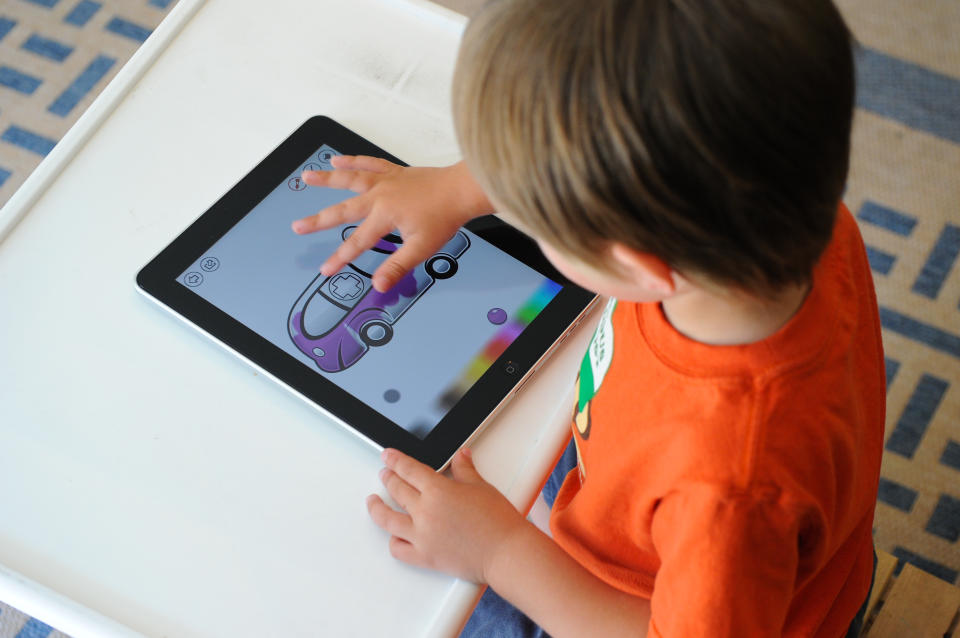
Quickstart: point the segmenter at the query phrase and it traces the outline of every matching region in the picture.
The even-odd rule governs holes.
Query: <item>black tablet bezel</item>
[[[434,468],[440,468],[509,394],[517,383],[594,300],[595,296],[565,279],[546,259],[533,241],[492,215],[472,220],[466,228],[563,286],[561,290],[424,439],[418,438],[321,375],[309,369],[303,363],[178,282],[177,278],[282,182],[315,150],[325,143],[345,154],[378,156],[401,165],[405,163],[326,116],[311,117],[136,274],[137,285],[145,293],[270,374],[377,445],[399,449]]]

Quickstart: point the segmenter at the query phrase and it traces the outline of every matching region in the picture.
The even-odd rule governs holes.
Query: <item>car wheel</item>
[[[378,320],[373,320],[363,325],[360,330],[360,338],[369,346],[375,347],[384,345],[390,341],[393,335],[393,329],[388,323]]]
[[[436,255],[426,262],[425,269],[429,275],[436,279],[447,279],[455,275],[458,269],[458,264],[455,260],[445,255]]]

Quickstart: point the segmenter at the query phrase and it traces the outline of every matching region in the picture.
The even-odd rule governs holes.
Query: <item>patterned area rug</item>
[[[0,5],[0,205],[7,200],[89,105],[175,4],[175,0],[4,0]]]
[[[876,546],[949,582],[957,583],[960,563],[960,271],[960,97],[960,4],[947,0],[839,0],[839,4],[861,45],[858,57],[858,91],[851,171],[845,202],[858,219],[868,251],[879,300],[887,368],[887,407],[886,440],[875,525]]]
[[[875,528],[877,546],[955,585],[960,569],[960,269],[960,82],[960,5],[954,0],[837,0],[861,46],[858,56],[858,99],[851,173],[845,200],[859,221],[868,250],[879,297],[887,362],[888,405],[887,436]],[[5,0],[0,5],[0,204],[6,201],[173,6],[174,0]],[[0,638],[59,638],[63,634],[0,603]],[[440,3],[469,15],[481,0],[447,0]]]

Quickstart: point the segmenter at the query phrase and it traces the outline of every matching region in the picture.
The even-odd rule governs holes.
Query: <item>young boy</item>
[[[403,511],[395,511],[374,495],[368,501],[370,516],[391,535],[390,550],[398,559],[485,584],[553,636],[808,636],[836,638],[854,631],[873,576],[872,524],[883,437],[885,383],[879,325],[870,273],[855,222],[839,202],[847,172],[854,87],[850,35],[830,0],[506,0],[488,5],[465,32],[454,82],[454,119],[465,162],[443,169],[404,169],[374,158],[340,157],[330,173],[304,173],[309,184],[353,189],[361,195],[294,224],[299,233],[366,218],[322,269],[332,273],[388,232],[398,229],[405,244],[375,275],[380,290],[439,247],[469,218],[493,209],[536,239],[556,268],[581,285],[611,298],[582,365],[573,424],[578,466],[566,475],[551,512],[552,539],[535,528],[476,473],[467,451],[455,456],[450,479],[391,449],[384,453],[383,483]],[[512,610],[489,624],[489,610],[508,606],[490,593],[468,627],[485,636],[537,629]]]

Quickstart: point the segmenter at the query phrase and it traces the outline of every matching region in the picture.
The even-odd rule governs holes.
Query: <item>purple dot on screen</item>
[[[487,318],[492,324],[499,325],[504,324],[507,318],[507,314],[506,311],[500,308],[493,308],[487,312]]]
[[[400,398],[400,392],[394,389],[390,389],[385,392],[383,396],[385,401],[389,403],[396,403]]]

